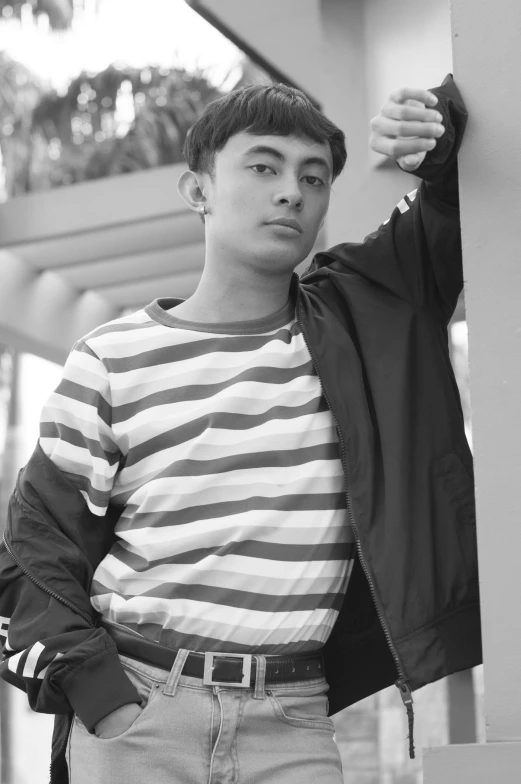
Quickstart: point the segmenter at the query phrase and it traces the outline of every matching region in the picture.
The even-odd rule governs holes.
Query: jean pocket
[[[329,687],[324,678],[320,683],[295,689],[266,690],[266,693],[271,703],[275,716],[284,723],[294,727],[301,728],[322,729],[334,732],[334,723],[328,716],[328,699],[326,693]]]
[[[98,742],[106,743],[119,740],[127,737],[143,720],[149,709],[151,704],[155,697],[160,691],[161,683],[155,681],[135,669],[124,661],[121,662],[127,676],[136,689],[141,700],[141,711],[137,716],[130,726],[121,733],[111,738],[101,738],[94,736]],[[79,722],[78,718],[75,719]]]

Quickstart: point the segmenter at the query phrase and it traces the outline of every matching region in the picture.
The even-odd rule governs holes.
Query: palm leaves
[[[5,19],[12,16],[20,18],[23,6],[28,4],[32,6],[32,11],[34,15],[46,14],[48,16],[51,29],[56,30],[63,30],[69,28],[73,17],[73,0],[31,0],[0,0],[0,13],[3,13]]]
[[[33,112],[44,94],[44,88],[36,77],[24,66],[0,52],[0,149],[5,175],[5,192],[11,196],[30,190],[28,178],[32,146],[31,131]]]
[[[209,102],[221,96],[224,91],[212,85],[205,72],[190,73],[181,68],[119,68],[113,65],[96,74],[82,73],[71,82],[65,96],[44,89],[27,69],[0,54],[0,115],[3,123],[0,127],[0,147],[7,174],[6,188],[8,196],[60,186],[111,175],[181,162],[183,144],[188,130]],[[261,70],[245,59],[240,79],[234,86],[270,80]]]

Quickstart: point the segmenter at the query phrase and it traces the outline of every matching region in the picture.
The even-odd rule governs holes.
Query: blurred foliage
[[[0,0],[0,13],[7,19],[14,17],[20,19],[23,5],[31,5],[33,16],[38,16],[42,14],[47,15],[51,29],[56,30],[64,30],[70,27],[73,17],[73,0]]]
[[[46,89],[26,68],[0,53],[0,148],[5,169],[5,187],[7,199],[23,193],[38,191],[111,175],[181,162],[183,145],[188,129],[201,114],[208,103],[223,95],[225,91],[212,85],[203,71],[190,73],[181,68],[146,67],[142,69],[112,65],[97,74],[83,72],[70,83],[65,96]],[[243,85],[269,81],[264,72],[245,59],[240,77],[232,89]]]
[[[7,195],[13,196],[31,190],[29,176],[32,151],[32,118],[34,110],[45,95],[45,89],[42,83],[24,66],[0,52],[0,149],[5,170],[5,188]]]

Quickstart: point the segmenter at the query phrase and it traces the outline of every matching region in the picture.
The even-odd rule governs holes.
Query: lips
[[[300,224],[294,219],[286,218],[282,217],[278,218],[272,220],[267,223],[270,225],[277,225],[286,226],[296,230],[300,233],[302,233],[302,228]]]

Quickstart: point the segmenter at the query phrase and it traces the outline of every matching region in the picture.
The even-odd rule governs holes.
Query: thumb
[[[425,157],[425,153],[415,153],[403,156],[397,159],[399,166],[403,169],[409,172],[413,171],[419,167]]]

